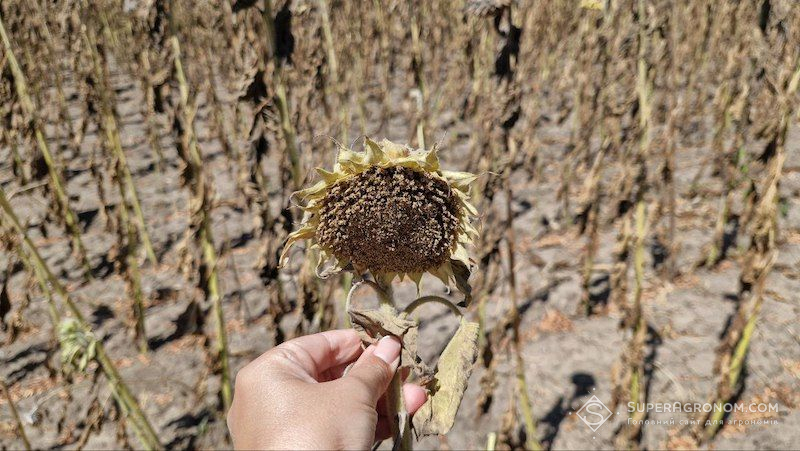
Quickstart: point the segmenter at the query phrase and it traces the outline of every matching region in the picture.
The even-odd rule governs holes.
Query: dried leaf
[[[389,305],[384,304],[378,309],[367,309],[363,310],[351,309],[349,313],[353,327],[359,334],[364,343],[373,344],[383,337],[389,335],[397,337],[402,341],[401,367],[412,368],[419,379],[427,379],[432,372],[417,354],[418,323],[402,314]]]
[[[471,287],[469,283],[470,271],[469,267],[462,262],[457,260],[451,260],[451,265],[456,285],[459,291],[463,293],[465,297],[463,301],[459,303],[459,306],[464,308],[468,307],[472,300]]]
[[[477,343],[479,328],[478,323],[468,322],[462,318],[460,326],[440,357],[435,377],[430,388],[431,392],[427,401],[414,415],[412,422],[417,438],[429,435],[445,434],[452,428],[460,404],[467,386],[468,380],[478,353]]]
[[[96,354],[97,339],[86,327],[77,320],[73,318],[65,318],[60,322],[58,334],[60,345],[62,365],[67,372],[75,370],[82,372],[86,370],[89,362],[95,358]]]

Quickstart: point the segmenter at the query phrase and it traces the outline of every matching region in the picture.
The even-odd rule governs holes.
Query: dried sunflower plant
[[[301,227],[290,235],[281,258],[281,266],[285,266],[289,248],[297,242],[306,241],[306,251],[318,255],[317,274],[322,279],[343,271],[353,272],[354,282],[347,297],[346,309],[354,329],[358,331],[366,346],[387,335],[396,336],[403,344],[400,366],[387,394],[387,416],[393,419],[394,449],[411,448],[411,429],[419,437],[447,433],[452,426],[477,354],[478,324],[467,321],[462,312],[471,299],[469,282],[470,260],[465,247],[478,236],[470,222],[478,213],[468,201],[469,186],[477,177],[471,173],[441,170],[437,149],[417,150],[385,140],[379,143],[365,137],[364,152],[353,151],[340,145],[333,171],[316,168],[322,181],[294,194],[305,212]],[[434,372],[417,355],[418,320],[411,315],[419,306],[431,302],[443,304],[459,317],[459,326],[440,356]],[[409,422],[400,394],[401,374],[409,372],[430,391],[428,399]],[[453,283],[465,299],[457,304],[438,296],[420,296],[421,280],[424,273],[432,274],[448,287]],[[362,308],[352,305],[353,293],[361,286],[369,286],[377,292],[380,303],[377,308]],[[392,283],[407,277],[414,281],[417,288],[417,298],[410,302],[398,302],[393,293]]]

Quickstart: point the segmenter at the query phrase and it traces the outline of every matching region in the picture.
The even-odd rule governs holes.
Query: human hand
[[[376,440],[390,437],[390,423],[384,413],[385,393],[399,364],[400,342],[394,337],[386,337],[362,351],[360,339],[354,330],[335,330],[297,338],[286,342],[268,351],[240,370],[236,377],[234,399],[227,417],[227,423],[236,449],[369,449]],[[412,384],[404,384],[403,392],[406,409],[411,415],[425,402],[427,394],[423,388]],[[346,367],[354,362],[353,366],[344,374]]]

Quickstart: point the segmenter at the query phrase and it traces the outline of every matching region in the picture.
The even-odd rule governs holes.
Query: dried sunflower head
[[[437,150],[415,150],[385,140],[378,143],[366,138],[364,153],[341,148],[332,172],[318,168],[322,181],[294,194],[302,200],[305,213],[302,226],[290,235],[281,257],[281,267],[285,264],[289,247],[299,240],[311,240],[312,248],[319,249],[318,275],[323,278],[342,270],[352,270],[360,273],[369,272],[378,280],[387,284],[395,278],[408,276],[418,284],[424,272],[429,272],[447,284],[453,279],[461,291],[468,295],[469,258],[464,246],[474,239],[478,232],[469,224],[476,211],[468,201],[469,184],[477,177],[471,173],[446,171],[440,168]]]

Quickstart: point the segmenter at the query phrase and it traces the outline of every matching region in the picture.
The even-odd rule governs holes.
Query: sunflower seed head
[[[374,166],[361,173],[335,183],[321,202],[317,240],[325,248],[330,249],[338,259],[352,262],[356,268],[369,270],[374,273],[419,273],[437,267],[446,262],[456,239],[461,207],[447,182],[432,175],[401,166],[383,167]]]

